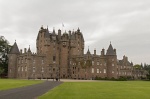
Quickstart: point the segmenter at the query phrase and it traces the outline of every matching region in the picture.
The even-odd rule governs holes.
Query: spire
[[[45,33],[45,37],[48,38],[49,36],[49,32],[48,25]]]
[[[66,29],[65,32],[62,34],[67,34]]]
[[[17,45],[16,40],[15,41],[15,42],[10,51],[10,54],[19,54],[20,53]]]
[[[80,32],[80,30],[78,26],[77,32]]]
[[[131,60],[131,65],[133,65],[133,62]]]
[[[30,46],[29,44],[28,52],[31,52],[30,47]]]
[[[55,28],[53,26],[53,34],[55,34]]]
[[[106,55],[116,55],[112,46],[111,41],[108,49]]]
[[[91,54],[89,50],[89,45],[88,48],[87,54]]]

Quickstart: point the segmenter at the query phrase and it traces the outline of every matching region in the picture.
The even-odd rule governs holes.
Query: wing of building
[[[106,52],[105,53],[105,49],[102,49],[101,54],[100,52],[98,56],[95,49],[93,54],[92,55],[88,48],[88,50],[86,54],[84,54],[84,38],[82,33],[81,33],[79,28],[75,31],[70,31],[67,33],[61,33],[61,29],[56,33],[54,29],[52,32],[49,32],[48,28],[45,28],[41,27],[38,33],[36,41],[36,45],[37,53],[32,53],[30,49],[30,46],[28,49],[24,48],[24,52],[21,50],[19,51],[16,41],[14,44],[9,54],[8,75],[9,78],[19,78],[24,79],[31,78],[36,79],[53,78],[57,78],[78,79],[95,79],[96,77],[105,78],[118,78],[121,76],[131,77],[131,78],[135,77],[137,78],[146,75],[142,72],[141,71],[137,72],[136,73],[133,67],[133,63],[128,61],[128,58],[124,55],[122,60],[118,60],[117,58],[116,49],[113,48],[112,44],[110,44]]]

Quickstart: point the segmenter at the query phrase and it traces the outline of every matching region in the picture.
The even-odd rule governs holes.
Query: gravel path
[[[36,99],[36,97],[40,96],[48,91],[53,88],[61,84],[62,83],[64,82],[50,81],[45,81],[44,83],[33,85],[24,87],[18,88],[13,89],[4,91],[0,91],[0,99]]]

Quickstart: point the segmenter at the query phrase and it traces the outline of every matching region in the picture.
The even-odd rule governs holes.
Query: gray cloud
[[[85,53],[89,45],[92,53],[96,47],[98,55],[103,47],[107,49],[111,40],[113,45],[117,49],[118,57],[120,60],[123,55],[127,55],[134,63],[138,63],[145,62],[150,64],[150,46],[149,48],[150,42],[149,38],[150,36],[150,9],[149,4],[150,6],[150,1],[148,0],[101,0],[74,0],[76,1],[68,0],[10,0],[0,0],[0,35],[3,35],[12,45],[16,38],[19,48],[31,46],[32,51],[36,51],[35,43],[37,34],[39,29],[43,24],[46,28],[48,24],[50,30],[52,30],[54,26],[56,30],[62,28],[62,22],[65,26],[62,30],[76,30],[79,26],[85,38]]]

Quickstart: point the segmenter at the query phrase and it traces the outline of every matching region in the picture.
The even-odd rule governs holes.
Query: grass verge
[[[41,96],[37,99],[150,99],[150,94],[149,96],[150,88],[150,82],[146,81],[102,81],[100,82],[66,82],[55,88],[51,90],[42,96]]]
[[[41,83],[44,81],[30,80],[25,80],[11,79],[0,79],[0,90],[5,90],[14,88],[26,86],[36,84]]]

